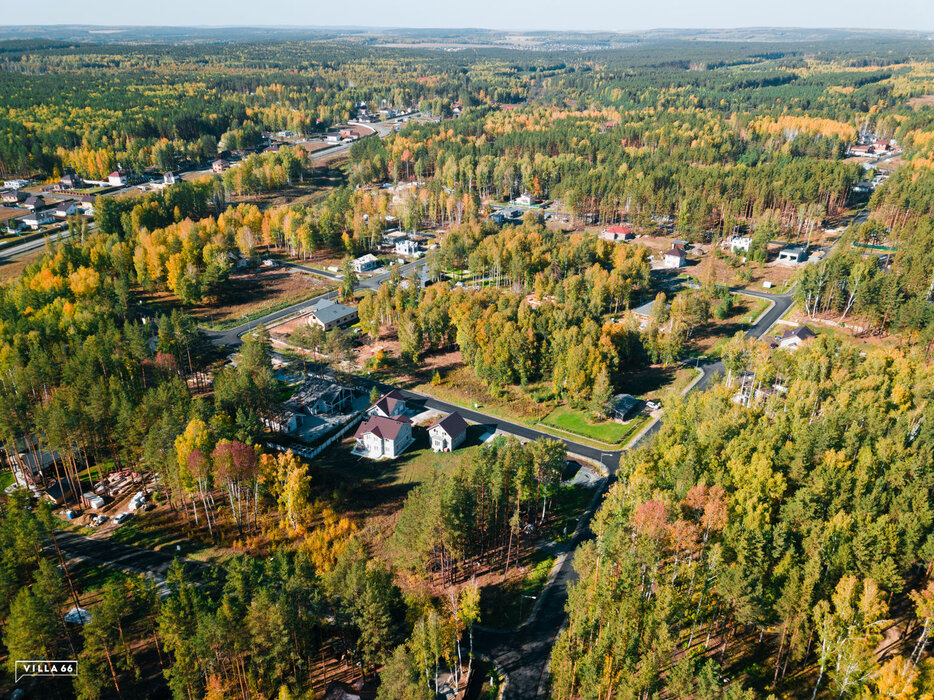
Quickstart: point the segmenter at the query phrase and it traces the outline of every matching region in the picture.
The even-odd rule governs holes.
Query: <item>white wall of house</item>
[[[451,436],[441,427],[436,426],[429,430],[432,450],[436,452],[448,452],[454,450],[464,441],[466,434],[462,432],[452,440]]]

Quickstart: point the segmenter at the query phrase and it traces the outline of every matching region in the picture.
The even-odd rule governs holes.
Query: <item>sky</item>
[[[762,26],[871,28],[934,31],[934,0],[724,0],[265,0],[61,0],[44,0],[40,2],[3,1],[2,22],[7,25],[58,24],[167,26],[284,26],[466,27],[517,30],[607,30],[624,32],[660,28],[721,28]]]

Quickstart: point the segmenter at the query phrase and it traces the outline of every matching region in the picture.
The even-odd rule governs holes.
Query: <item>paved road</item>
[[[178,557],[173,553],[141,548],[118,543],[108,539],[94,539],[76,533],[64,531],[56,531],[56,540],[65,558],[80,558],[104,564],[129,571],[148,573],[160,580],[164,579],[172,563]],[[185,559],[185,563],[195,571],[208,569],[205,563]]]

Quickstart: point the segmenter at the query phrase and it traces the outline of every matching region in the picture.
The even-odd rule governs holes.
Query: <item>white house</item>
[[[176,184],[180,178],[173,172],[169,171],[164,173],[163,174],[163,185],[170,186]]]
[[[748,236],[733,236],[727,240],[727,244],[731,252],[735,253],[739,251],[740,252],[749,253],[752,242],[752,238]]]
[[[537,198],[532,193],[525,192],[515,199],[515,203],[520,206],[530,207],[533,206],[537,203]]]
[[[418,255],[420,251],[418,243],[415,241],[407,238],[396,241],[395,246],[395,251],[397,255],[412,256]]]
[[[94,201],[95,197],[91,195],[84,195],[79,198],[78,202],[78,206],[87,214],[91,215],[94,211]]]
[[[54,209],[54,217],[65,218],[72,216],[78,212],[78,203],[74,200],[68,200],[57,203]]]
[[[121,171],[114,171],[108,175],[108,184],[113,187],[120,187],[128,185],[128,180],[126,174]]]
[[[444,417],[429,429],[429,433],[432,450],[436,452],[449,452],[458,447],[466,439],[467,423],[459,413],[455,412]]]
[[[378,415],[372,415],[359,426],[355,434],[356,444],[351,453],[373,459],[394,458],[400,455],[413,441],[411,420],[403,416],[389,418]]]
[[[619,225],[614,225],[605,229],[599,234],[599,238],[605,240],[612,242],[626,241],[635,238],[634,231],[630,227]]]
[[[405,400],[402,393],[394,389],[382,397],[372,406],[366,411],[371,416],[394,417],[403,415],[407,408]]]
[[[807,252],[805,246],[789,246],[780,251],[778,256],[777,263],[785,265],[796,265],[807,259]]]
[[[806,326],[801,326],[796,328],[787,330],[781,337],[779,343],[779,347],[791,350],[795,350],[801,346],[806,341],[816,337],[816,334]]]
[[[366,254],[354,260],[352,264],[354,271],[358,273],[365,272],[380,267],[380,261],[372,254]]]
[[[663,267],[669,269],[676,269],[684,266],[686,262],[686,254],[684,248],[680,245],[674,244],[671,249],[665,252],[663,260]]]
[[[56,220],[51,209],[42,209],[40,210],[35,210],[19,219],[24,225],[37,231],[41,226],[52,223]]]

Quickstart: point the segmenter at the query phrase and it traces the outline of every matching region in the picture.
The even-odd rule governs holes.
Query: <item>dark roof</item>
[[[450,437],[454,438],[467,431],[467,423],[459,413],[455,412],[449,414],[437,422],[432,428],[439,427],[443,429]]]
[[[397,403],[405,401],[404,396],[397,390],[394,389],[382,397],[377,402],[372,408],[378,408],[387,414],[390,414]]]
[[[28,197],[25,201],[26,206],[33,206],[37,207],[44,206],[45,202],[44,198],[40,195],[35,195]]]
[[[360,425],[355,433],[355,437],[358,438],[366,434],[371,433],[376,435],[382,439],[395,440],[397,437],[403,425],[412,423],[409,419],[404,417],[393,417],[389,418],[375,415],[370,417]]]
[[[801,326],[796,328],[787,330],[782,334],[782,340],[785,340],[793,338],[797,338],[801,341],[816,337],[816,335],[808,326]]]
[[[666,252],[666,255],[670,255],[685,256],[685,250],[682,245],[678,244],[673,244],[671,249]]]

